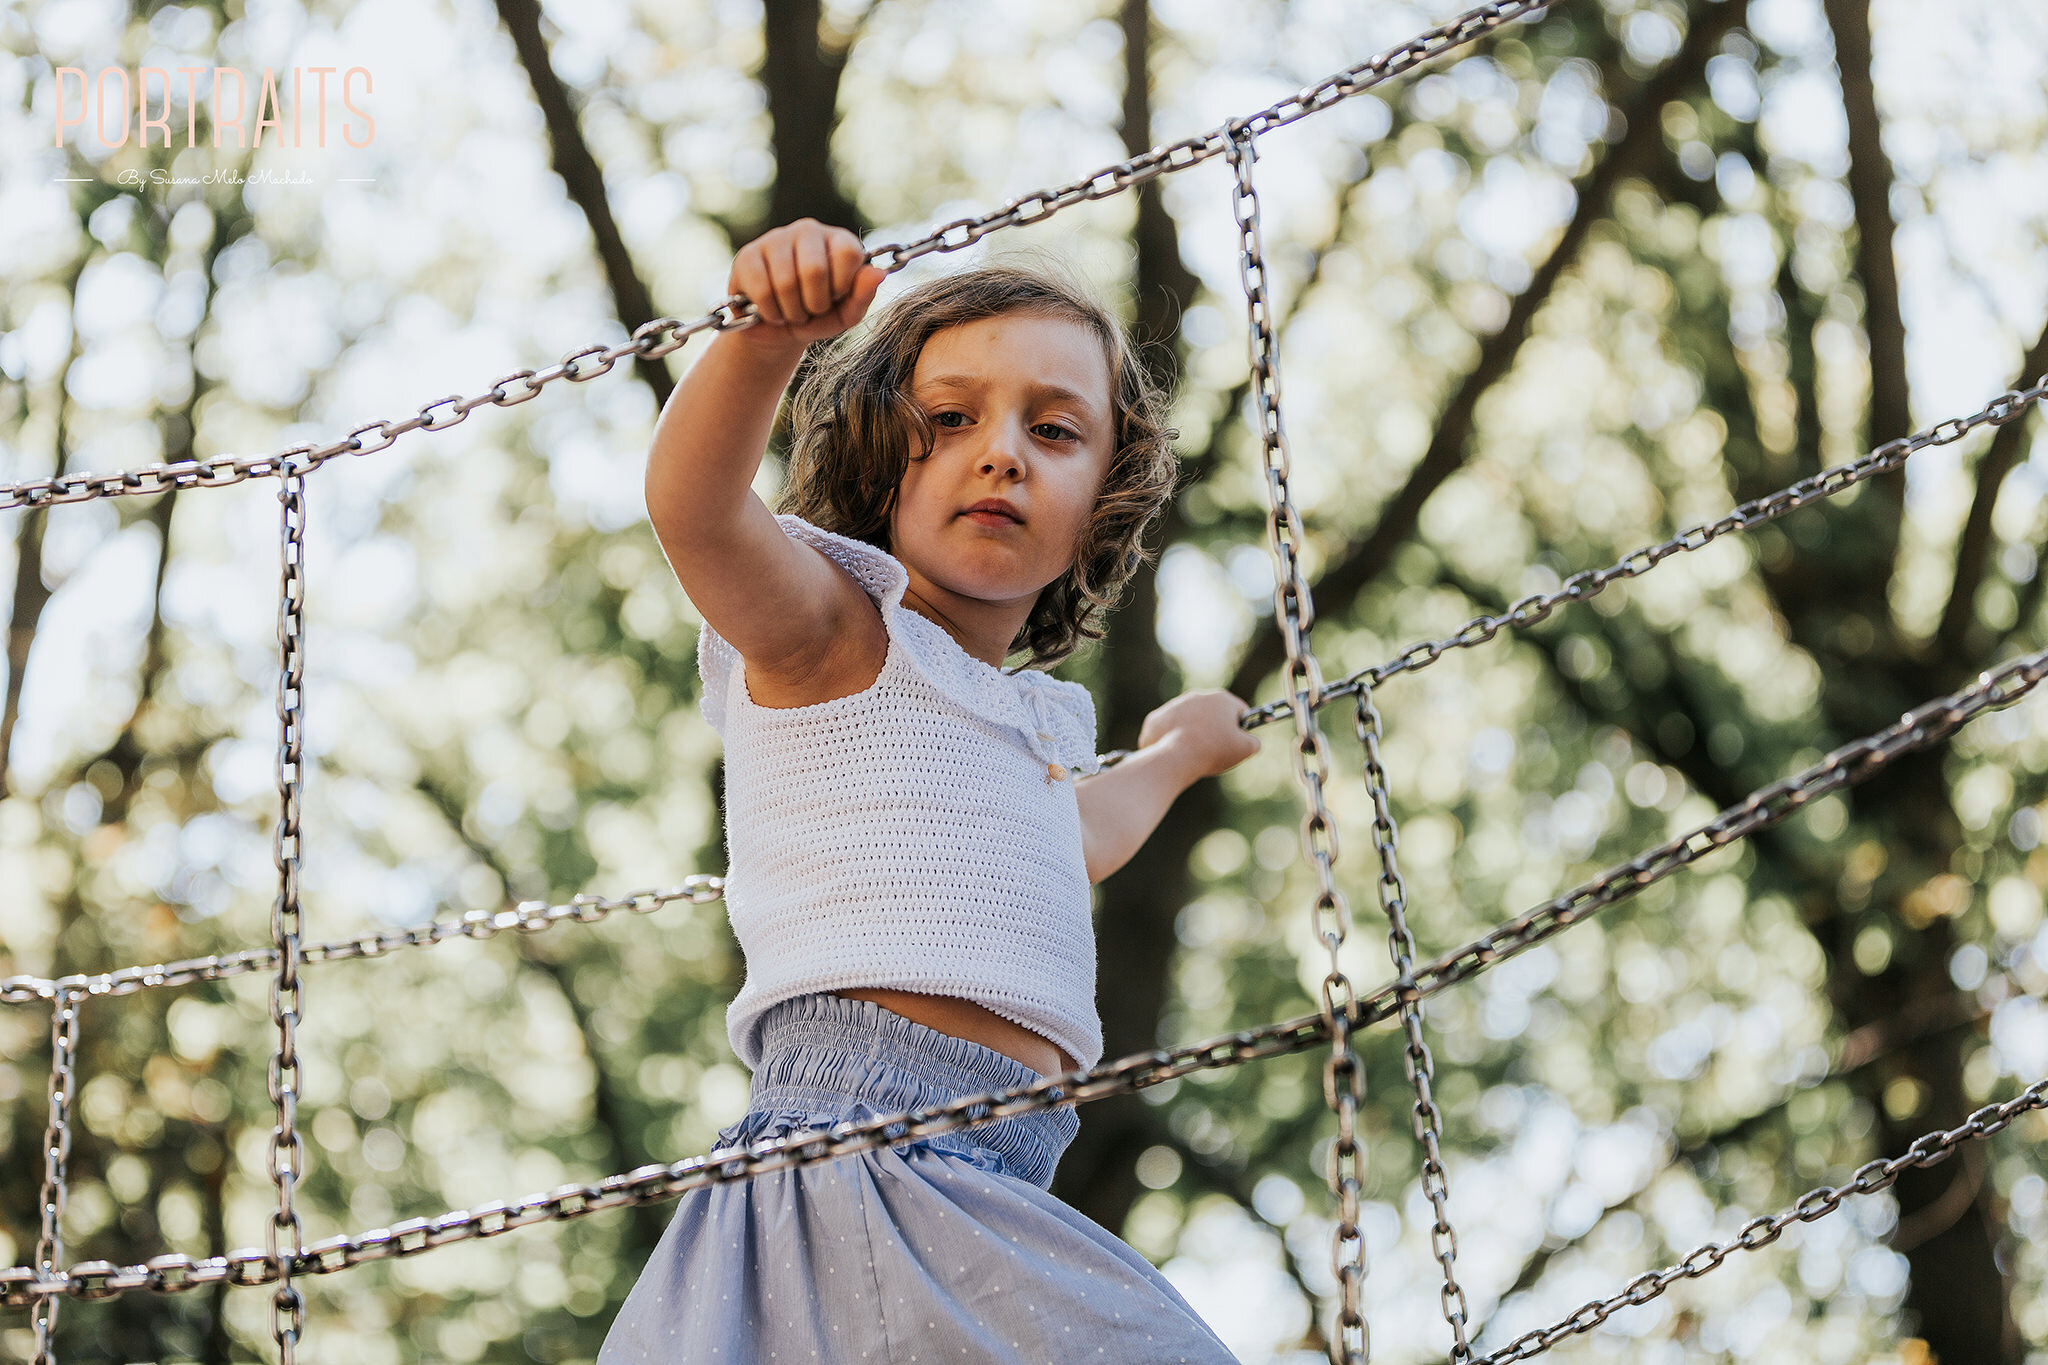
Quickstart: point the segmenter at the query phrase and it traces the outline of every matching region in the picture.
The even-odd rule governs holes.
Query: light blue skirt
[[[1001,1362],[1011,1365],[1087,1360],[1214,1365],[1235,1359],[1171,1284],[1134,1249],[1047,1193],[1055,1165],[1079,1126],[1072,1108],[1060,1108],[688,1193],[603,1342],[599,1365],[695,1362]],[[764,1050],[747,1117],[718,1135],[721,1148],[1030,1084],[1037,1073],[997,1052],[923,1027],[869,1002],[815,994],[778,1005],[763,1021]]]

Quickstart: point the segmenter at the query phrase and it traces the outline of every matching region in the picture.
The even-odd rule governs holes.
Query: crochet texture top
[[[907,571],[888,553],[783,515],[785,533],[827,554],[877,602],[889,636],[886,659],[873,685],[856,694],[808,706],[764,709],[750,700],[738,652],[707,625],[698,640],[703,711],[726,747],[727,909],[745,958],[746,982],[726,1015],[733,1050],[751,1069],[760,1060],[759,1020],[769,1008],[796,995],[884,987],[968,999],[1045,1037],[1085,1068],[1102,1057],[1090,904],[1074,778],[1096,771],[1094,710],[1085,688],[1032,671],[1004,672],[970,656],[946,632],[902,604]]]

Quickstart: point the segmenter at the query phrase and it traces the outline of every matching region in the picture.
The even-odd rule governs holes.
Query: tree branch
[[[1957,997],[1933,1009],[1909,1007],[1896,1016],[1853,1029],[1843,1040],[1840,1058],[1827,1075],[1812,1085],[1792,1091],[1768,1106],[1694,1140],[1674,1153],[1674,1159],[1694,1164],[1710,1150],[1747,1138],[1763,1125],[1775,1119],[1798,1094],[1825,1084],[1849,1079],[1879,1061],[1886,1060],[1919,1043],[1957,1029],[1973,1027],[1989,1017],[1989,1011]]]
[[[577,114],[566,86],[553,70],[542,31],[539,0],[496,0],[497,9],[527,74],[548,131],[553,167],[589,225],[619,318],[629,332],[657,316],[648,289],[638,274],[611,211],[602,173],[581,132]],[[665,405],[673,384],[663,360],[640,357],[635,360],[636,371],[653,392],[658,408]]]
[[[1869,341],[1872,384],[1870,442],[1872,446],[1908,435],[1912,429],[1905,352],[1905,337],[1893,243],[1895,228],[1890,202],[1893,175],[1883,147],[1873,82],[1869,0],[1824,0],[1825,15],[1833,32],[1848,130],[1849,167],[1847,177],[1857,230],[1856,271],[1865,291],[1864,322]],[[1876,484],[1903,507],[1903,483],[1890,479]]]
[[[1384,506],[1372,531],[1345,551],[1313,586],[1318,611],[1332,617],[1344,615],[1364,588],[1379,575],[1412,533],[1425,502],[1465,461],[1478,403],[1510,370],[1535,316],[1602,216],[1621,180],[1652,165],[1664,145],[1658,111],[1697,81],[1721,39],[1746,16],[1747,0],[1729,0],[1698,15],[1680,50],[1663,70],[1639,88],[1623,111],[1627,131],[1578,185],[1576,211],[1525,289],[1513,299],[1505,325],[1481,344],[1480,357],[1446,402],[1429,445],[1403,485]],[[1241,696],[1250,695],[1281,662],[1283,646],[1277,627],[1264,621],[1247,645],[1228,686]]]
[[[1747,1138],[1781,1114],[1788,1103],[1799,1094],[1850,1077],[1866,1067],[1936,1034],[1972,1025],[1988,1017],[1989,1011],[1980,1010],[1960,1018],[1922,1018],[1913,1029],[1894,1026],[1900,1021],[1884,1021],[1854,1030],[1844,1041],[1842,1058],[1829,1073],[1811,1086],[1792,1091],[1770,1105],[1676,1150],[1664,1169],[1681,1162],[1695,1166],[1712,1151]],[[1499,1296],[1502,1301],[1534,1288],[1564,1245],[1543,1247],[1526,1261],[1513,1284]],[[1629,1207],[1643,1194],[1641,1188],[1611,1208]],[[1894,1249],[1905,1250],[1894,1236]],[[1968,1144],[1969,1150],[1975,1150],[1980,1144]]]
[[[1542,656],[1556,682],[1582,712],[1618,726],[1659,761],[1678,770],[1694,789],[1723,809],[1742,799],[1747,791],[1730,772],[1705,756],[1703,739],[1713,722],[1703,697],[1685,681],[1691,677],[1685,661],[1675,657],[1667,639],[1650,634],[1632,638],[1634,643],[1659,649],[1667,677],[1682,680],[1651,691],[1630,685],[1627,703],[1616,705],[1586,680],[1565,670],[1560,655],[1566,632],[1538,628],[1517,633]],[[1505,611],[1504,601],[1447,563],[1440,565],[1439,579],[1465,596],[1479,611],[1496,616]],[[1660,715],[1679,715],[1693,731],[1695,741],[1682,746],[1671,740],[1657,720]],[[1604,631],[1598,633],[1613,655],[1616,642]]]
[[[43,612],[54,591],[44,583],[42,553],[48,511],[23,510],[17,524],[17,561],[7,639],[7,675],[4,701],[0,701],[0,797],[12,792],[11,749],[28,664]],[[73,328],[69,354],[54,390],[55,405],[52,472],[61,476],[69,463],[68,399],[61,377],[80,353],[77,331]],[[66,296],[74,300],[87,257],[81,256],[66,283]]]
[[[2031,425],[2025,414],[1999,428],[1978,464],[1973,500],[1959,539],[1952,588],[1936,632],[1937,655],[1979,658],[1979,651],[1969,649],[1975,621],[1975,599],[1990,559],[1993,511],[2003,483],[2023,450],[2025,430]],[[2024,386],[2048,369],[2048,324],[2023,359],[2017,384]]]

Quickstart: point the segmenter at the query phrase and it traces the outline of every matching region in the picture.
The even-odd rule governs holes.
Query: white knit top
[[[750,1068],[760,1063],[759,1020],[772,1006],[805,993],[884,987],[968,999],[1049,1039],[1084,1068],[1097,1064],[1102,1052],[1090,904],[1074,778],[1097,770],[1093,704],[1085,688],[1032,671],[1004,672],[968,655],[943,629],[901,604],[908,577],[901,563],[883,551],[783,515],[785,532],[831,557],[878,603],[889,636],[886,659],[874,683],[860,693],[808,706],[764,709],[750,699],[739,654],[707,625],[698,642],[704,714],[726,743],[727,911],[745,958],[746,979],[727,1016],[731,1046]]]

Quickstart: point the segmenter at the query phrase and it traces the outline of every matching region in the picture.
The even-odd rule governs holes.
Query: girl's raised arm
[[[1178,796],[1195,781],[1224,772],[1258,751],[1259,740],[1239,725],[1247,709],[1240,699],[1224,691],[1187,692],[1149,714],[1141,728],[1138,749],[1118,765],[1077,781],[1076,792],[1083,832],[1084,856],[1090,883],[1099,882],[1123,866],[1148,839]]]
[[[674,390],[655,428],[644,489],[650,518],[675,575],[702,616],[746,661],[750,693],[763,705],[792,706],[858,691],[872,680],[886,652],[886,634],[868,598],[852,580],[816,551],[790,540],[751,488],[781,399],[807,344],[835,336],[861,321],[884,275],[868,264],[854,234],[806,219],[772,231],[742,249],[733,266],[730,288],[754,301],[762,320],[750,329],[718,334]]]

